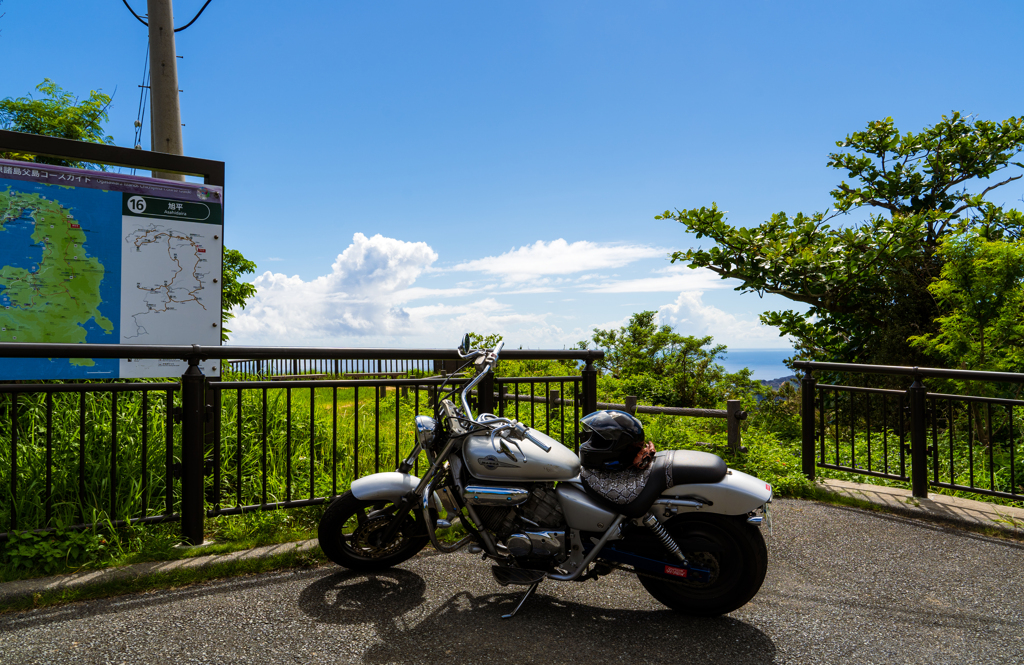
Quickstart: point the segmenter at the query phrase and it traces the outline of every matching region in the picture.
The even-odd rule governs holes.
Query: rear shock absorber
[[[649,513],[641,522],[646,526],[658,537],[666,549],[680,560],[685,567],[690,564],[674,540],[655,515]]]

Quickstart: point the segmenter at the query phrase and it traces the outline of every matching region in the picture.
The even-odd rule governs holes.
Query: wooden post
[[[625,410],[632,415],[636,415],[637,397],[635,396],[626,396],[624,401],[625,405]]]
[[[741,404],[740,400],[727,400],[727,441],[731,452],[735,454],[742,451],[741,441],[740,418],[741,409]]]

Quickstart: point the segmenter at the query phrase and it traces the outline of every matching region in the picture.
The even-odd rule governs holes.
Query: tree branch
[[[1024,174],[1012,177],[1010,177],[1003,181],[995,184],[983,190],[980,196],[983,197],[987,195],[987,193],[999,187],[1022,178]],[[954,210],[949,214],[954,215],[972,206],[968,204],[964,204]]]

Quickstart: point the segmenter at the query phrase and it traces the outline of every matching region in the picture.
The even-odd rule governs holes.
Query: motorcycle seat
[[[585,492],[608,510],[634,518],[640,517],[646,514],[654,503],[666,489],[678,485],[720,482],[726,475],[727,467],[724,461],[716,455],[707,452],[687,450],[672,450],[657,452],[643,488],[635,498],[624,504],[615,503],[589,484],[586,473],[580,475]]]

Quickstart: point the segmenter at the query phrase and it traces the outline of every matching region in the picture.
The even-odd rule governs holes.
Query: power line
[[[146,107],[145,101],[150,88],[149,81],[149,47],[147,44],[146,54],[144,64],[142,82],[140,86],[140,98],[137,118],[134,124],[135,129],[133,146],[137,149],[141,149],[141,143],[145,117]],[[134,167],[131,174],[135,174]]]
[[[185,25],[179,28],[175,28],[173,32],[179,32],[184,30],[191,26],[199,17],[210,3],[213,0],[206,0],[206,1],[194,17]],[[148,22],[135,12],[130,5],[127,0],[122,0],[124,4],[135,18],[144,25],[148,27]]]
[[[212,0],[207,0],[204,4],[200,9],[193,19],[183,26],[174,30],[174,32],[179,32],[184,30],[192,25],[199,17]]]

